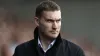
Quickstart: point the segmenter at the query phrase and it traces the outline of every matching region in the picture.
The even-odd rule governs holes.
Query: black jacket
[[[36,28],[34,32],[34,39],[24,43],[16,47],[15,52],[13,56],[85,56],[84,53],[80,47],[74,44],[73,43],[61,38],[60,33],[59,35],[56,40],[56,41],[52,47],[45,53],[43,52],[42,47],[41,49],[38,45],[38,28]]]

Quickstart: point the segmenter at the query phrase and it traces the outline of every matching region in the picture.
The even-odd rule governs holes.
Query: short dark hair
[[[40,3],[36,8],[35,16],[37,17],[41,17],[42,12],[45,11],[51,11],[60,10],[60,6],[56,3],[53,1],[44,1]]]

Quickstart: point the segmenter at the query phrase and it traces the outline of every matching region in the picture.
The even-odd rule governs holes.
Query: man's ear
[[[39,18],[38,17],[34,17],[35,21],[35,23],[38,27],[39,25]]]

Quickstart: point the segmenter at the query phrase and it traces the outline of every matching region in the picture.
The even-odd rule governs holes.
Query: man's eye
[[[47,22],[51,22],[49,19]]]
[[[47,20],[47,22],[54,22],[51,20]]]
[[[58,20],[55,22],[60,22],[62,20]]]

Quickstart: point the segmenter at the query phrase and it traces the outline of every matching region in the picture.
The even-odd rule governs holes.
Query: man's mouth
[[[52,34],[55,34],[59,31],[51,31]]]

